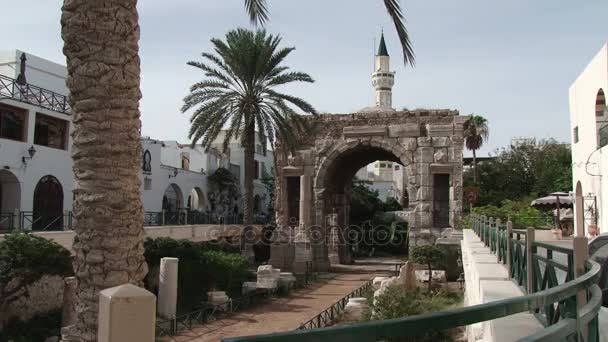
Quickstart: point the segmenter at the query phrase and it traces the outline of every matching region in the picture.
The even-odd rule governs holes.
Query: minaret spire
[[[375,91],[375,106],[384,109],[392,109],[392,88],[394,84],[394,79],[395,73],[390,71],[390,58],[382,30],[380,42],[377,53],[375,57],[375,70],[372,76],[372,81]]]

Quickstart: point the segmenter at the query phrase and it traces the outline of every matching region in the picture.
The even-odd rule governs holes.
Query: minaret
[[[375,70],[372,76],[372,83],[375,89],[375,106],[381,108],[392,109],[392,89],[394,82],[395,72],[390,72],[390,57],[388,53],[384,37],[382,32],[379,48],[375,58]]]

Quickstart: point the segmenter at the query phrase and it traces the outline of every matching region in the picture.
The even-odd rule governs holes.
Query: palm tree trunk
[[[253,123],[246,128],[245,134],[246,134],[244,150],[244,191],[245,191],[243,199],[243,219],[244,227],[242,235],[242,244],[241,251],[242,255],[246,257],[250,264],[254,264],[255,258],[253,249],[253,245],[255,238],[255,232],[253,228],[253,190],[255,154],[255,127]]]
[[[139,169],[141,164],[140,121],[139,102],[140,96],[140,62],[138,54],[139,27],[136,6],[138,0],[65,0],[61,20],[65,54],[67,58],[68,80],[74,125],[72,153],[75,182],[73,211],[75,219],[74,268],[77,281],[77,322],[62,331],[64,341],[97,341],[98,292],[104,289],[127,283],[141,286],[147,269],[143,253],[144,249],[143,210],[139,192],[140,188]]]
[[[473,152],[473,156],[474,172],[474,185],[477,185],[477,169],[476,154],[476,150],[474,149],[471,151]]]

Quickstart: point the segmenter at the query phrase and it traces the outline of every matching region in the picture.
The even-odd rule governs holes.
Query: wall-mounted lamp
[[[27,156],[23,156],[22,158],[22,162],[25,164],[27,164],[27,160],[30,159],[32,159],[36,153],[36,150],[33,145],[27,150],[29,157]]]
[[[178,171],[179,172],[177,168],[174,168],[173,171],[173,173],[168,175],[168,178],[174,178],[178,175]]]

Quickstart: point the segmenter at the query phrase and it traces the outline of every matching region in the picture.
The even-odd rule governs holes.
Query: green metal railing
[[[587,259],[586,238],[575,238],[573,249],[565,248],[534,241],[534,229],[520,230],[513,230],[511,221],[503,224],[490,218],[474,216],[472,220],[472,228],[482,242],[497,254],[497,260],[507,265],[514,281],[527,291],[527,295],[441,312],[381,321],[374,321],[350,325],[307,330],[300,330],[264,335],[248,336],[222,339],[226,342],[283,341],[295,342],[302,341],[336,342],[345,341],[379,341],[389,339],[420,336],[430,332],[445,330],[500,318],[520,313],[533,313],[546,328],[519,341],[579,341],[598,342],[598,324],[597,315],[602,303],[602,294],[597,282],[600,275],[600,266],[595,262]],[[557,252],[566,255],[567,265],[557,262],[554,257]],[[564,282],[558,283],[557,269],[567,274]],[[539,254],[539,249],[546,250],[546,255]]]

